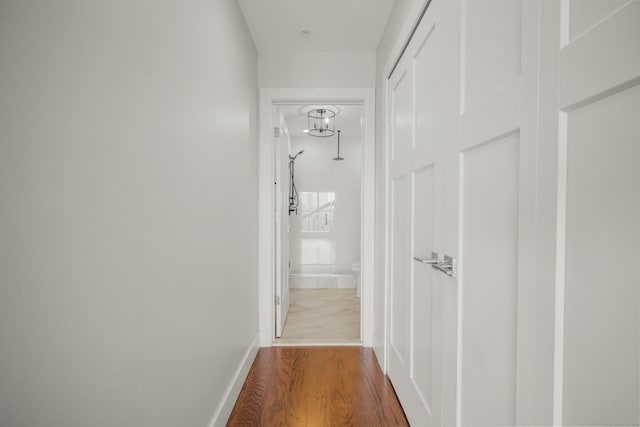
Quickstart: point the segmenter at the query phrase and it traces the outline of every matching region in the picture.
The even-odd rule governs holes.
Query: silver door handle
[[[456,277],[457,271],[457,260],[454,258],[447,255],[441,255],[437,263],[432,264],[432,267],[438,270],[450,277]]]
[[[434,265],[438,264],[439,260],[438,259],[438,254],[434,252],[431,253],[431,258],[421,257],[413,256],[413,260],[423,263],[427,264]]]
[[[450,277],[456,277],[457,273],[457,260],[454,258],[447,255],[431,252],[431,258],[415,256],[414,255],[413,259],[418,262],[430,265],[435,269],[445,274]]]

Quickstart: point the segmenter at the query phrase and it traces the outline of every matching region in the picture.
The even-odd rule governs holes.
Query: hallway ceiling
[[[360,52],[375,51],[378,45],[394,0],[324,0],[320,1],[302,0],[237,0],[257,49],[261,53],[294,52],[301,51],[346,52]],[[305,40],[301,34],[302,29],[308,29],[310,33],[309,39]]]

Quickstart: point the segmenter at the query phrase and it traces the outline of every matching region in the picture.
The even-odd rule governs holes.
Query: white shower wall
[[[361,224],[361,141],[359,137],[341,137],[340,154],[346,160],[338,161],[331,160],[337,155],[337,137],[325,138],[307,137],[291,139],[291,152],[295,153],[304,149],[304,153],[297,158],[295,164],[295,184],[299,194],[306,192],[335,192],[335,215],[334,228],[330,233],[333,241],[334,263],[328,264],[303,264],[301,255],[303,238],[315,237],[327,237],[321,233],[301,233],[301,210],[299,205],[298,215],[293,214],[289,217],[290,221],[289,246],[291,267],[290,273],[352,273],[352,262],[360,260]]]

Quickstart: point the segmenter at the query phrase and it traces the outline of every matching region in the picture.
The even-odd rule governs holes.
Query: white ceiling
[[[241,9],[257,49],[261,53],[289,52],[293,51],[356,52],[375,51],[378,45],[394,0],[323,0],[319,1],[303,0],[238,0]],[[300,33],[303,28],[311,31],[309,39],[305,40]]]
[[[335,130],[341,130],[341,138],[358,138],[361,136],[362,108],[360,105],[338,105],[340,111],[335,120]],[[280,108],[287,124],[289,135],[293,138],[309,138],[319,140],[324,138],[312,137],[302,131],[306,129],[308,124],[306,115],[300,114],[300,109],[304,105],[281,105]]]

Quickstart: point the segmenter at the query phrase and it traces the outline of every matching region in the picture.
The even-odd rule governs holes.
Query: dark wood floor
[[[409,426],[390,382],[381,371],[372,349],[359,347],[273,347],[261,348],[251,369],[226,426]]]

